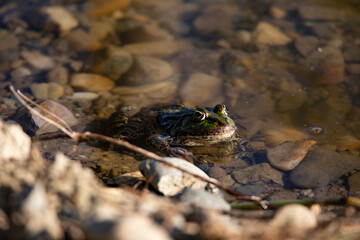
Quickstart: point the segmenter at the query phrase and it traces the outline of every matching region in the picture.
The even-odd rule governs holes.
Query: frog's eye
[[[205,120],[206,116],[206,113],[205,112],[201,110],[197,110],[193,115],[193,119],[198,122],[200,122],[204,120]]]
[[[226,116],[228,115],[227,111],[228,111],[227,107],[223,104],[218,104],[214,107],[213,111],[217,113],[224,114],[222,115]]]

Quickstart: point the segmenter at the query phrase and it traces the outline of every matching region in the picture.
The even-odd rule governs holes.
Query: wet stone
[[[320,37],[318,38],[330,39],[334,38],[339,30],[332,24],[327,22],[322,22],[318,23],[315,23],[312,28],[312,30],[316,36]]]
[[[235,26],[234,18],[235,18],[237,13],[237,9],[227,5],[215,4],[206,8],[201,15],[196,18],[194,23],[194,27],[197,32],[201,35],[216,35],[225,36],[230,34]]]
[[[139,169],[146,179],[150,181],[151,185],[160,192],[166,196],[173,196],[181,192],[186,188],[197,189],[205,189],[209,187],[216,191],[219,191],[212,186],[207,183],[196,178],[188,174],[177,169],[171,167],[152,159],[144,160],[139,164]],[[205,173],[194,165],[184,160],[176,158],[163,158],[167,161],[173,164],[205,178],[209,178]]]
[[[57,83],[61,85],[65,85],[68,83],[69,79],[69,72],[66,67],[60,66],[59,66],[52,69],[48,72],[46,76],[47,82],[52,82]]]
[[[357,172],[348,178],[349,192],[350,195],[355,195],[360,196],[360,172]]]
[[[354,62],[360,62],[360,47],[357,46],[352,44],[349,44],[345,49],[343,53],[345,61]]]
[[[289,44],[292,40],[292,39],[280,31],[280,30],[269,23],[265,22],[259,22],[255,29],[253,33],[253,38],[257,44],[262,44],[280,46]]]
[[[246,184],[259,182],[274,183],[281,185],[283,185],[283,173],[271,167],[270,164],[266,163],[262,163],[256,165],[247,167],[231,173],[232,177],[239,183],[242,184]]]
[[[349,73],[357,75],[360,75],[360,64],[347,64],[346,69]]]
[[[319,39],[313,36],[302,36],[295,41],[295,46],[297,50],[301,55],[306,56],[311,52],[317,47],[319,43]]]
[[[138,56],[134,58],[134,63],[130,69],[123,77],[120,82],[125,85],[140,85],[152,83],[162,81],[168,78],[172,75],[173,71],[172,67],[166,62],[162,60],[156,58],[144,56]]]
[[[310,5],[303,5],[305,6],[300,6],[298,10],[299,12],[300,17],[305,20],[338,20],[345,16],[344,15],[342,11],[339,10],[334,8],[318,6]]]
[[[315,141],[311,140],[299,140],[297,141],[288,141],[281,144],[273,148],[267,149],[267,158],[271,165],[281,170],[285,171],[289,171],[295,168],[303,159],[307,153],[310,147],[316,143]]]
[[[156,57],[168,57],[176,54],[181,52],[190,50],[194,48],[191,43],[183,41],[155,41],[151,42],[131,43],[130,43],[123,46],[124,49],[135,55],[151,56]]]
[[[53,68],[55,65],[55,63],[51,57],[47,56],[44,55],[39,52],[35,51],[31,52],[29,51],[25,51],[21,53],[21,56],[31,65],[36,68],[40,70],[47,70]]]
[[[342,82],[344,79],[344,70],[345,68],[343,55],[339,49],[332,47],[326,47],[319,51],[313,51],[305,60],[305,67],[311,71],[315,78],[313,83],[320,84],[336,84]]]
[[[147,42],[163,40],[170,40],[173,38],[171,34],[164,29],[161,28],[155,24],[151,23],[152,24],[147,24],[139,26],[140,27],[133,28],[122,33],[122,40],[126,43]]]
[[[75,87],[73,88],[85,91],[96,92],[107,91],[111,89],[115,84],[114,82],[107,78],[103,76],[97,74],[83,73],[76,73],[71,76],[70,82],[70,86]]]
[[[188,204],[194,207],[198,207],[202,208],[211,209],[222,211],[229,211],[231,208],[230,204],[225,201],[224,199],[217,196],[207,191],[198,189],[186,189],[174,197],[176,198],[183,202],[183,203]]]
[[[77,52],[88,52],[95,51],[101,48],[101,44],[97,38],[84,30],[80,29],[76,29],[68,33],[65,38],[67,45],[68,43],[68,48]]]
[[[272,6],[269,10],[269,11],[271,15],[274,19],[283,19],[286,15],[286,11],[285,11],[282,9],[278,7],[274,6]]]
[[[338,153],[330,150],[324,149],[318,149],[320,150],[309,151],[303,161],[293,170],[291,172],[289,176],[291,183],[298,187],[305,188],[315,188],[319,187],[324,186],[338,179],[344,175],[352,170],[360,167],[360,163],[357,158],[349,155],[345,154]]]
[[[19,43],[19,39],[13,34],[5,30],[0,30],[0,51],[6,51],[10,49],[13,49],[18,47],[20,42]]]
[[[51,31],[58,31],[63,32],[68,31],[74,28],[78,25],[78,22],[74,16],[66,9],[60,6],[48,6],[50,7],[45,7],[41,9],[41,13],[47,16],[46,20],[44,23],[44,29]]]
[[[97,62],[91,67],[91,71],[98,74],[104,75],[112,80],[116,81],[120,79],[122,75],[129,71],[133,63],[134,59],[131,53],[125,49],[114,46],[109,46],[106,51],[105,56],[100,58],[96,60]]]
[[[181,100],[193,102],[197,104],[205,106],[209,105],[213,105],[220,102],[223,102],[224,99],[221,93],[222,85],[222,81],[217,77],[202,73],[193,73],[189,78],[182,87],[180,91]]]

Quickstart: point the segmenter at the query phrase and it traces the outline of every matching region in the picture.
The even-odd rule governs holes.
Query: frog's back
[[[107,130],[107,135],[111,136],[115,138],[127,139],[128,140],[146,138],[147,136],[159,131],[159,127],[157,122],[157,118],[158,114],[157,110],[153,108],[143,108],[137,113],[133,116],[129,117],[122,112],[121,111],[113,113],[110,117],[106,128]]]

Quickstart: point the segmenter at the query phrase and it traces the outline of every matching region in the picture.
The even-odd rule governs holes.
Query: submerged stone
[[[306,156],[302,162],[290,173],[289,178],[291,183],[298,187],[305,188],[315,188],[319,187],[324,186],[338,179],[342,176],[354,169],[360,167],[360,162],[357,158],[350,155],[338,153],[330,150],[324,149],[320,149],[318,150],[310,151]]]

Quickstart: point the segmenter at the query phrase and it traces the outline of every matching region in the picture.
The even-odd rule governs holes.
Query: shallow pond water
[[[121,0],[105,2],[97,1],[5,1],[0,4],[0,81],[1,87],[0,117],[9,120],[13,119],[17,105],[7,87],[12,84],[37,101],[52,99],[66,105],[79,120],[76,130],[88,130],[104,133],[106,120],[114,111],[123,111],[125,115],[132,116],[144,107],[159,104],[183,104],[189,107],[205,107],[223,103],[229,108],[229,113],[238,124],[246,128],[247,137],[255,152],[255,165],[250,164],[246,161],[221,165],[212,164],[207,172],[225,185],[248,194],[259,195],[270,199],[317,198],[334,198],[350,194],[359,194],[359,184],[348,179],[359,174],[354,169],[360,169],[359,149],[360,145],[360,104],[359,93],[360,57],[359,4],[355,1],[337,1],[333,0],[305,1],[268,0],[264,1],[226,0],[161,1]],[[139,156],[118,151],[108,151],[108,146],[97,143],[80,143],[77,152],[70,151],[74,142],[52,140],[38,143],[44,153],[52,157],[56,151],[64,151],[73,158],[94,169],[100,178],[106,179],[137,170]],[[318,143],[311,147],[312,155],[291,172],[271,167],[266,156],[267,150],[284,142],[313,139]],[[317,185],[301,181],[310,178],[314,181],[322,179]]]

